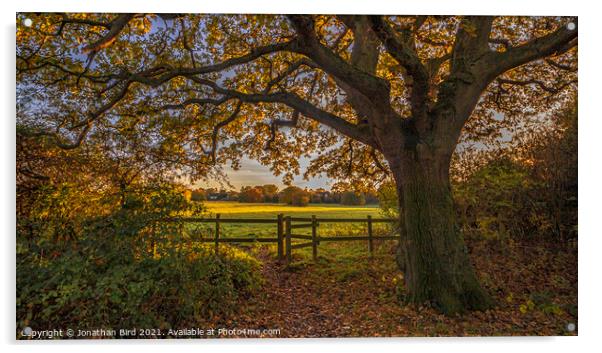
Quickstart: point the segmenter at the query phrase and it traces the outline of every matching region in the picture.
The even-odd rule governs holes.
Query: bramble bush
[[[237,300],[250,294],[261,283],[257,273],[259,262],[240,251],[230,248],[216,257],[208,247],[192,246],[177,252],[168,252],[160,256],[144,256],[139,258],[118,256],[119,250],[107,257],[104,251],[91,254],[90,248],[80,245],[61,254],[50,254],[48,258],[34,259],[19,252],[17,268],[17,327],[31,326],[40,329],[75,327],[81,328],[174,327],[203,323],[222,315],[229,315],[235,312]]]
[[[66,215],[57,218],[59,222],[52,224],[54,218],[42,217],[48,223],[36,230],[37,237],[17,236],[17,328],[28,326],[38,329],[77,327],[82,329],[147,327],[166,328],[196,325],[233,314],[239,300],[253,293],[261,283],[258,261],[241,251],[226,246],[222,247],[219,255],[215,255],[210,247],[191,241],[183,231],[183,225],[176,222],[157,222],[158,219],[195,211],[179,190],[163,186],[159,188],[143,189],[129,194],[122,205],[107,215],[80,219]],[[52,236],[67,221],[78,225],[74,236],[65,239]],[[68,193],[60,193],[50,190],[50,199],[64,197],[65,209],[74,201]],[[44,214],[33,212],[33,216]]]
[[[533,241],[563,244],[577,237],[577,112],[576,105],[567,108],[556,117],[555,125],[518,145],[509,153],[493,158],[472,173],[464,180],[455,182],[453,186],[460,222],[466,234],[475,233],[490,239],[511,239],[521,241]]]

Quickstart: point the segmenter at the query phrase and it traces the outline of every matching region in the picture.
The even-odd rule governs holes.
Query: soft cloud
[[[244,157],[241,161],[241,168],[238,170],[234,170],[228,166],[224,168],[225,173],[227,174],[230,182],[237,191],[243,186],[249,186],[269,184],[275,184],[282,188],[285,186],[282,182],[282,176],[274,176],[268,167],[262,165],[255,160]],[[307,187],[312,189],[319,188],[330,188],[328,177],[316,177],[305,181],[301,175],[295,177],[293,184],[303,188]],[[210,181],[208,182],[200,182],[194,185],[194,187],[220,187],[219,181]],[[303,158],[299,160],[302,172],[309,163],[309,159]]]

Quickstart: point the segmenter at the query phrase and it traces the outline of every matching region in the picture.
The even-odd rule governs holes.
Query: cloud
[[[235,189],[239,189],[243,186],[249,186],[269,184],[275,184],[282,188],[285,186],[282,182],[282,176],[274,176],[268,167],[262,165],[257,161],[244,156],[241,161],[241,168],[238,170],[234,170],[228,166],[223,169]],[[306,187],[314,189],[317,188],[329,188],[329,179],[326,177],[316,177],[309,180],[304,180],[301,174],[294,178],[293,184],[303,188]],[[197,182],[193,187],[220,187],[219,181]],[[302,172],[308,166],[310,158],[302,158],[299,160]]]

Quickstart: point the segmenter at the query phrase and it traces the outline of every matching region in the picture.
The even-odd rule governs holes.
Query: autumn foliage
[[[201,258],[193,257],[193,238],[183,224],[161,224],[162,219],[180,216],[204,216],[203,202],[223,197],[244,202],[280,202],[299,207],[317,201],[356,204],[375,201],[377,190],[383,212],[400,220],[390,231],[400,237],[397,248],[381,248],[384,263],[398,268],[384,270],[367,265],[356,272],[351,268],[365,259],[342,248],[348,265],[341,276],[341,286],[362,298],[366,293],[354,278],[368,278],[375,287],[379,275],[396,279],[401,285],[379,287],[383,305],[408,304],[367,319],[388,322],[425,312],[432,318],[436,311],[449,316],[441,323],[463,314],[482,324],[499,316],[517,325],[516,332],[534,332],[525,319],[515,319],[516,311],[532,318],[545,333],[557,332],[560,320],[575,320],[576,273],[559,271],[563,264],[574,270],[574,240],[577,235],[577,175],[576,171],[578,18],[555,16],[443,16],[196,14],[18,13],[16,34],[17,152],[17,217],[18,327],[39,320],[50,325],[80,302],[102,298],[101,312],[76,312],[74,320],[91,315],[90,324],[111,324],[117,320],[116,313],[150,312],[147,324],[188,323],[199,319],[222,323],[236,311],[212,309],[215,297],[234,301],[253,296],[261,272],[255,259],[239,254],[225,259],[200,251]],[[191,190],[189,185],[216,182],[228,185],[224,166],[239,169],[244,158],[255,159],[290,186],[296,175],[329,177],[334,193],[312,192],[292,186],[277,191],[272,184],[245,188],[239,192]],[[423,330],[409,324],[385,332],[469,333],[471,327]],[[183,273],[158,289],[149,285],[176,267]],[[270,268],[269,249],[255,254]],[[65,270],[70,274],[64,278],[37,275]],[[346,323],[363,316],[355,308]],[[184,307],[181,317],[172,312],[172,307]],[[512,329],[499,325],[500,333],[513,334]],[[316,266],[318,278],[338,279],[331,273],[321,277]],[[87,271],[72,272],[69,264]],[[333,332],[353,335],[352,329]],[[562,254],[553,262],[552,250]],[[537,278],[536,286],[524,281]]]

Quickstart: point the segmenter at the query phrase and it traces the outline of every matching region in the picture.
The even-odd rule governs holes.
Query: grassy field
[[[356,218],[360,220],[365,220],[369,214],[374,218],[384,218],[378,205],[356,206],[350,206],[335,204],[312,204],[302,207],[271,203],[243,203],[227,201],[208,201],[203,204],[206,210],[204,216],[213,218],[218,213],[222,219],[276,219],[279,214],[296,217],[310,217],[314,215],[318,218]],[[347,275],[349,265],[364,261],[369,257],[367,241],[352,241],[348,242],[324,242],[319,245],[319,254],[320,260],[334,263],[343,276]],[[220,225],[220,236],[225,238],[232,237],[256,238],[267,237],[276,237],[277,231],[277,224],[267,224],[226,223]],[[332,223],[320,222],[317,232],[322,236],[332,236],[367,235],[367,222],[347,223]],[[189,225],[189,230],[201,236],[212,238],[214,234],[214,223],[194,223]],[[297,266],[312,262],[311,248],[295,249],[292,255]],[[276,243],[262,243],[261,247],[257,244],[246,243],[235,246],[249,249],[252,253],[267,250],[275,256],[276,252]],[[388,255],[383,254],[389,252],[392,241],[375,241],[377,258]],[[390,225],[383,223],[374,223],[373,228],[375,235],[390,233]],[[294,229],[294,234],[311,235],[311,228]],[[293,240],[293,243],[306,242],[306,240]]]
[[[209,214],[214,215],[218,213],[224,218],[276,218],[278,214],[282,213],[286,216],[307,217],[314,215],[318,217],[339,218],[365,218],[369,215],[376,217],[380,217],[380,211],[377,205],[355,206],[348,206],[336,204],[312,204],[302,207],[273,203],[241,203],[233,201],[207,201],[204,204]]]
[[[282,204],[260,203],[244,203],[224,201],[208,201],[203,204],[206,209],[205,216],[214,218],[217,213],[223,219],[233,218],[242,219],[255,219],[259,218],[270,219],[276,219],[278,214],[284,214],[284,216],[303,217],[310,217],[315,214],[318,218],[349,218],[366,219],[369,214],[374,218],[383,218],[377,205],[359,206],[349,206],[334,204],[313,204],[303,207],[299,207]],[[220,225],[220,237],[243,237],[248,238],[275,237],[277,233],[277,224],[261,224],[228,223]],[[367,235],[367,222],[349,223],[327,223],[321,222],[318,228],[318,234],[324,236],[349,235]],[[190,231],[205,237],[214,237],[214,223],[193,223],[188,226]],[[383,234],[388,232],[389,226],[385,224],[373,224],[374,234]],[[295,229],[295,234],[311,234],[310,228]],[[320,246],[323,248],[325,244]]]

